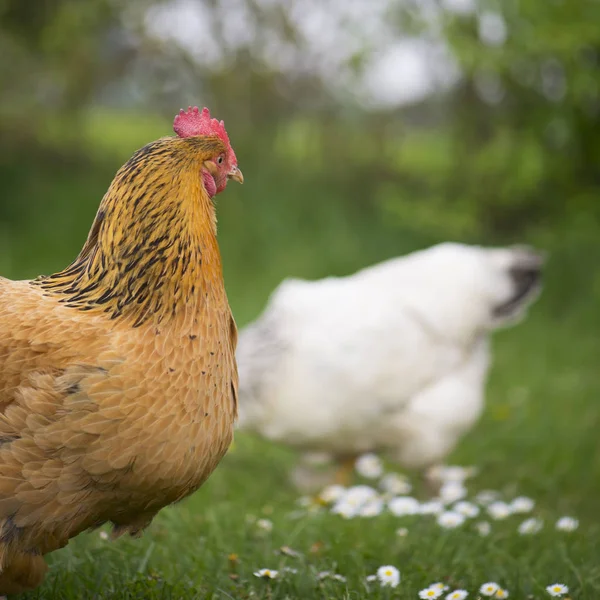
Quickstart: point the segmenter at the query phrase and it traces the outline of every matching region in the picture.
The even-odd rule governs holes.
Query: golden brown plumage
[[[137,533],[148,525],[158,510],[194,492],[212,472],[228,448],[237,411],[236,328],[225,294],[213,203],[205,187],[207,177],[214,177],[216,192],[225,187],[219,169],[223,156],[229,157],[228,141],[218,135],[163,138],[142,148],[120,169],[103,199],[88,238],[78,258],[62,272],[29,281],[11,281],[0,277],[0,569],[0,594],[15,593],[40,585],[47,567],[42,555],[65,545],[72,536],[108,521],[115,525],[114,534]],[[236,164],[226,163],[227,174],[241,180]]]

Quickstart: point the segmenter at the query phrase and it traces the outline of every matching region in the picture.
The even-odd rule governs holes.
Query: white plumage
[[[239,427],[308,452],[324,452],[338,459],[349,458],[368,451],[383,451],[406,468],[424,468],[443,460],[464,433],[472,427],[482,412],[486,377],[490,361],[488,340],[491,330],[517,320],[537,294],[542,260],[539,254],[527,248],[492,249],[449,243],[445,243],[367,268],[347,277],[331,277],[318,281],[286,280],[274,291],[263,314],[240,333],[237,355],[240,379]]]

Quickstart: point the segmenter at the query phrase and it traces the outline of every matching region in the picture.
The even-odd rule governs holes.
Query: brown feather
[[[205,481],[229,447],[236,413],[237,372],[235,362],[236,330],[224,289],[213,205],[202,184],[201,171],[204,161],[224,151],[223,142],[216,137],[164,138],[141,149],[120,169],[103,199],[85,245],[74,262],[63,271],[31,281],[0,281],[0,594],[21,592],[41,584],[46,568],[42,555],[62,546],[80,532],[108,521],[115,523],[115,537],[125,532],[138,534],[161,508],[192,493]]]

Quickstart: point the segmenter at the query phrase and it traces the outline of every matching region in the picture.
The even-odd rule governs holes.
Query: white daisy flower
[[[501,501],[495,501],[487,506],[487,511],[492,518],[496,520],[500,520],[506,518],[512,514],[512,510],[510,506],[506,503]]]
[[[475,497],[476,502],[481,505],[487,506],[499,498],[499,493],[493,490],[481,490]]]
[[[512,500],[510,504],[511,511],[514,513],[526,513],[531,511],[535,506],[535,501],[529,497],[521,496]]]
[[[476,523],[476,528],[478,532],[481,536],[486,536],[490,534],[491,532],[491,526],[489,522],[485,521],[481,521],[481,522]]]
[[[559,519],[556,523],[556,529],[560,531],[571,532],[577,529],[579,525],[579,521],[575,518],[568,516],[564,516]]]
[[[433,587],[429,587],[424,589],[419,592],[419,597],[422,599],[428,599],[430,598],[435,599],[442,595],[442,590],[438,588]]]
[[[284,555],[289,557],[296,558],[301,558],[302,554],[286,545],[279,547],[279,552]]]
[[[307,508],[313,505],[314,501],[310,496],[300,496],[296,501],[297,504],[301,507]]]
[[[109,539],[109,535],[108,532],[104,531],[100,531],[99,533],[99,537],[103,540],[105,540],[105,541]]]
[[[298,573],[298,569],[291,567],[284,566],[281,570],[283,572],[292,574],[296,574]]]
[[[369,582],[373,582],[377,580],[377,575],[370,575],[366,577],[366,581]]]
[[[496,591],[495,598],[501,599],[505,599],[509,597],[509,593],[507,589],[500,588]]]
[[[384,492],[395,496],[398,495],[405,495],[411,492],[412,486],[406,478],[396,473],[389,473],[384,475],[379,482],[379,486]]]
[[[456,590],[446,595],[446,600],[463,600],[468,596],[468,592],[464,590]]]
[[[439,481],[450,482],[463,482],[467,479],[474,476],[477,471],[476,467],[465,467],[454,465],[439,465],[430,468],[427,473],[428,477]]]
[[[564,594],[568,593],[569,589],[565,584],[556,583],[546,587],[547,592],[552,596],[557,597],[563,596]]]
[[[377,570],[377,578],[382,586],[386,587],[390,587],[394,588],[397,587],[400,581],[400,574],[399,570],[395,567],[390,565],[382,566]]]
[[[446,511],[438,515],[437,520],[437,524],[444,528],[451,529],[458,527],[464,523],[465,517],[461,514],[454,511]]]
[[[360,509],[360,505],[348,502],[344,499],[339,501],[332,507],[331,512],[339,515],[346,519],[350,519],[358,515]]]
[[[380,478],[383,473],[383,466],[379,457],[371,453],[360,456],[355,463],[355,471],[361,476],[370,479]]]
[[[399,517],[409,515],[413,515],[419,513],[419,502],[414,498],[407,496],[399,496],[391,499],[388,503],[388,507],[392,514]]]
[[[480,509],[474,504],[470,502],[466,501],[460,501],[453,506],[453,510],[459,513],[468,518],[473,518],[479,515]]]
[[[256,526],[260,529],[266,532],[271,532],[273,528],[273,524],[269,519],[261,518],[256,521]]]
[[[327,579],[331,579],[342,582],[347,582],[346,577],[343,576],[339,574],[331,572],[332,571],[323,571],[318,573],[317,574],[317,579],[322,580]]]
[[[419,507],[419,514],[424,515],[433,515],[441,513],[444,509],[444,505],[440,501],[434,500],[421,503]]]
[[[261,578],[269,579],[273,579],[277,578],[279,571],[270,569],[264,568],[254,572],[254,576]]]
[[[442,582],[435,582],[437,583],[433,583],[428,587],[438,589],[442,591],[446,591],[450,588]]]
[[[520,524],[518,528],[518,532],[522,535],[534,534],[539,532],[543,526],[543,521],[537,518],[531,518],[524,521]]]
[[[359,485],[348,488],[341,498],[340,498],[349,503],[361,506],[371,500],[378,497],[377,491],[372,487],[364,485]]]
[[[360,508],[358,515],[362,517],[372,517],[377,516],[381,514],[384,508],[384,503],[382,499],[376,498],[369,501]]]
[[[446,504],[450,504],[462,499],[467,496],[467,488],[460,482],[450,481],[443,484],[440,490],[440,498],[442,502]]]
[[[327,504],[333,503],[340,499],[346,492],[346,488],[340,485],[329,485],[322,490],[319,495],[319,500]]]
[[[500,587],[497,583],[493,582],[489,582],[484,584],[480,587],[479,591],[482,595],[487,596],[494,596]]]

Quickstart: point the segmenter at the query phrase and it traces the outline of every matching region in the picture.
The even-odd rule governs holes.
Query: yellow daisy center
[[[389,576],[387,577],[392,576],[392,571],[388,569],[384,571],[384,575]]]

